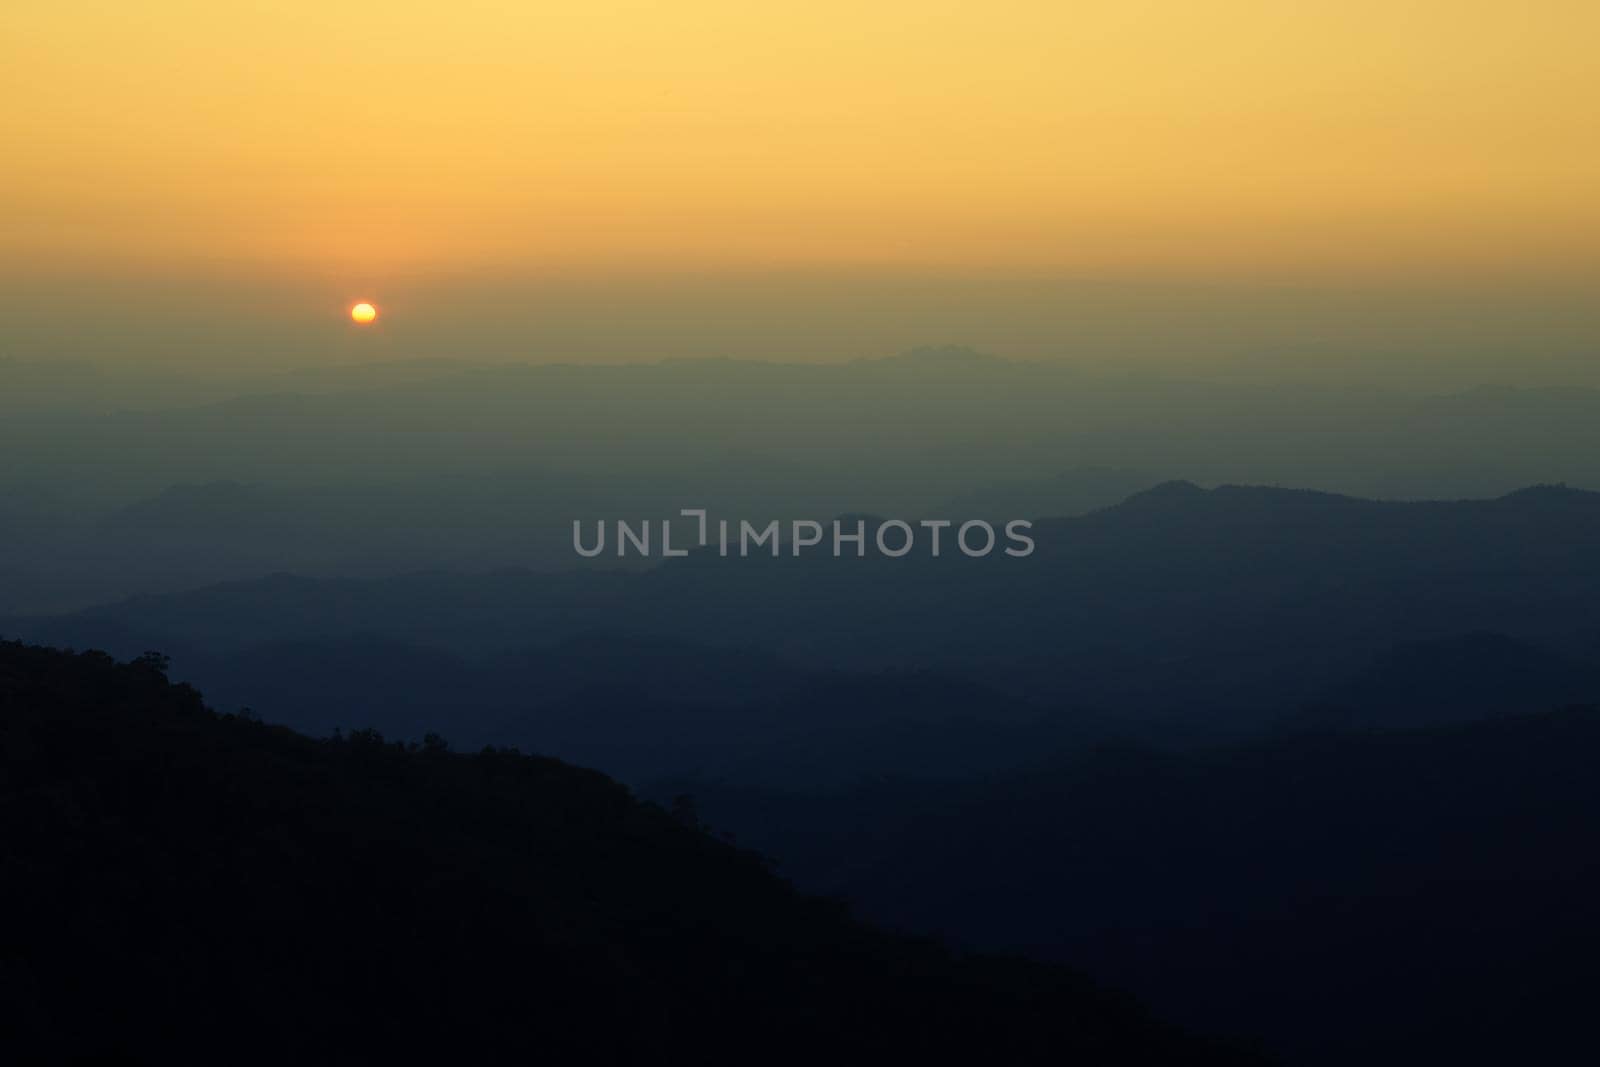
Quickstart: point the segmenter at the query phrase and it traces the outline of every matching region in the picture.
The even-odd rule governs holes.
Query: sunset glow
[[[274,365],[280,358],[630,361],[718,354],[807,361],[861,358],[951,340],[1012,357],[1084,359],[1181,371],[1341,377],[1352,370],[1426,384],[1497,377],[1599,384],[1600,284],[1600,5],[1584,0],[1513,4],[1458,0],[1216,0],[1212,3],[1007,0],[995,5],[899,0],[758,6],[732,0],[552,0],[537,4],[394,5],[370,0],[235,5],[176,0],[131,4],[0,3],[0,355],[214,364],[219,343],[235,367]],[[351,331],[350,308],[377,292],[405,315],[405,331]]]
[[[1600,169],[1600,5],[1572,0],[1538,3],[1223,0],[1143,5],[1018,0],[992,5],[822,2],[785,8],[712,0],[669,6],[626,0],[509,5],[466,0],[445,20],[429,5],[288,2],[266,6],[188,2],[71,5],[16,0],[0,13],[0,141],[11,147],[0,179],[1,243],[10,253],[68,259],[215,260],[328,270],[399,264],[415,269],[469,268],[489,263],[608,271],[669,266],[899,265],[1213,274],[1241,270],[1368,270],[1388,273],[1510,262],[1526,269],[1553,270],[1598,252]]]

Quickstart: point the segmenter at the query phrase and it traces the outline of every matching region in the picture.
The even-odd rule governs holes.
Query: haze
[[[955,340],[1006,355],[1212,372],[1447,382],[1594,382],[1600,76],[1589,53],[1600,24],[1593,4],[1229,2],[1210,4],[812,4],[780,10],[731,3],[456,5],[449,20],[391,4],[8,4],[0,17],[0,130],[9,160],[0,178],[5,295],[0,355],[250,368],[431,355],[503,360],[647,360],[673,354],[830,361]],[[367,295],[386,309],[386,331],[353,347],[342,310]]]

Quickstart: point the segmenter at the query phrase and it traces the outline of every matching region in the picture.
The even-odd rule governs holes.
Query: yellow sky
[[[517,268],[622,270],[869,266],[1199,274],[1259,271],[1420,272],[1476,266],[1556,273],[1600,260],[1600,5],[1592,1],[1292,0],[941,3],[936,0],[584,2],[401,4],[363,0],[126,3],[8,0],[0,10],[0,250],[9,262],[103,269],[219,262],[280,273]]]

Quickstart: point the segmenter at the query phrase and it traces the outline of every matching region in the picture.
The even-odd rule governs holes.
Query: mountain
[[[0,515],[0,615],[71,610],[140,593],[161,593],[277,572],[379,578],[426,570],[569,566],[572,519],[660,517],[698,506],[753,519],[827,516],[848,512],[927,517],[955,507],[1004,518],[1078,514],[1178,472],[1205,484],[1290,484],[1381,498],[1483,497],[1546,479],[1600,487],[1600,392],[1487,389],[1452,395],[1181,379],[1098,371],[1062,360],[1016,361],[949,347],[844,363],[772,363],[733,359],[668,359],[653,363],[481,364],[435,361],[248,374],[218,367],[191,382],[106,368],[0,365],[0,455],[29,457],[26,464],[0,465],[0,498],[43,488],[71,503],[76,520],[58,536],[11,538]],[[1098,479],[1091,471],[1151,472]]]
[[[1344,728],[1390,729],[1432,725],[1517,711],[1535,711],[1600,699],[1600,665],[1571,659],[1493,632],[1479,632],[1435,640],[1404,642],[1374,658],[1369,667],[1330,690],[1323,702],[1297,719],[1301,722]]]
[[[1125,745],[1048,761],[1025,771],[968,782],[878,781],[838,795],[734,788],[707,781],[672,783],[672,792],[691,792],[705,821],[783,860],[782,869],[804,887],[839,895],[880,921],[987,949],[1074,960],[1127,986],[1173,1017],[1260,1035],[1289,1062],[1312,1065],[1578,1063],[1600,1054],[1588,1002],[1600,943],[1600,860],[1592,844],[1600,830],[1600,705],[1423,729],[1303,733],[1186,754]]]
[[[438,738],[407,747],[366,732],[323,742],[207,709],[196,690],[168,683],[156,656],[121,665],[104,655],[0,644],[0,902],[11,921],[0,961],[0,1002],[8,1051],[28,1061],[169,1062],[190,1061],[681,1063],[923,1060],[940,1054],[993,1063],[1199,1064],[1255,1062],[1253,1057],[1156,1023],[1126,997],[1101,991],[1072,972],[1013,959],[965,955],[859,924],[837,904],[796,894],[759,857],[708,836],[685,806],[677,814],[639,802],[602,774],[502,749],[456,756]]]
[[[1146,473],[1110,467],[1091,467],[1068,470],[1043,478],[1006,480],[963,493],[928,511],[930,517],[984,518],[998,524],[1019,518],[1073,517],[1114,505],[1159,481]]]
[[[468,747],[511,744],[599,768],[625,781],[643,783],[665,776],[704,774],[749,783],[798,786],[845,785],[882,773],[960,776],[1007,767],[1105,734],[1103,724],[1046,715],[1041,709],[971,684],[925,672],[866,674],[806,670],[754,648],[704,647],[677,640],[595,632],[477,660],[427,646],[364,638],[270,642],[219,655],[187,655],[184,675],[226,710],[249,707],[256,715],[320,737],[339,729],[376,728],[389,735],[414,740],[437,728]]]
[[[508,699],[530,725],[564,687],[565,643],[588,634],[607,633],[621,662],[639,653],[630,642],[678,641],[692,675],[723,675],[729,653],[745,656],[743,705],[791,708],[802,726],[812,713],[790,696],[797,675],[932,675],[967,686],[971,715],[1025,703],[1038,713],[1232,735],[1272,725],[1287,708],[1323,703],[1398,645],[1489,631],[1585,670],[1600,654],[1600,493],[1539,486],[1491,500],[1393,503],[1271,487],[1224,486],[1210,489],[1176,481],[1080,517],[1042,520],[1032,530],[1038,549],[1028,558],[765,556],[733,559],[702,551],[640,571],[425,573],[378,579],[312,579],[285,575],[115,603],[65,616],[0,620],[0,632],[34,641],[134,655],[155,648],[172,655],[179,677],[199,679],[231,702],[257,699],[233,684],[234,664],[271,657],[273,648],[385,643],[450,655],[478,666],[542,648],[545,666],[524,676]],[[1406,713],[1463,717],[1446,684],[1410,682]],[[475,705],[444,696],[421,710],[423,719],[476,718]],[[679,701],[665,682],[636,688],[643,704],[704,703],[691,690]],[[374,694],[390,688],[381,656],[348,680]],[[1520,685],[1500,689],[1508,701],[1536,692]],[[460,732],[477,735],[483,723],[462,721]],[[1486,689],[1470,714],[1516,707],[1485,708]],[[293,655],[271,669],[295,672]],[[1443,660],[1418,670],[1449,671]]]

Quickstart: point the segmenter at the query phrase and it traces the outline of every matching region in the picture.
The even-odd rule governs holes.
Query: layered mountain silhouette
[[[777,857],[800,885],[855,901],[868,915],[977,946],[1080,962],[1125,984],[1176,1018],[1260,1034],[1290,1063],[1336,1065],[1578,1063],[1600,1054],[1589,1003],[1600,942],[1600,776],[1600,705],[1427,728],[1295,735],[1185,754],[1131,746],[1107,748],[968,783],[879,781],[842,794],[786,793],[697,781],[670,786],[696,795],[702,818]]]
[[[195,376],[126,368],[0,363],[0,454],[29,457],[0,471],[0,615],[65,611],[121,598],[285,572],[328,577],[381,577],[428,569],[563,568],[575,562],[563,536],[572,518],[657,518],[699,505],[740,517],[824,517],[852,510],[920,518],[954,505],[1005,518],[1076,514],[1178,473],[1206,484],[1289,484],[1381,498],[1486,497],[1547,478],[1600,487],[1600,392],[1580,389],[1479,389],[1442,396],[1361,388],[1187,380],[1051,361],[1015,361],[948,346],[846,363],[774,363],[733,359],[670,359],[648,364],[472,364],[437,360],[285,370],[277,360],[247,375],[234,366]],[[70,504],[68,511],[9,506],[42,490]]]
[[[1537,711],[1594,700],[1600,693],[1600,665],[1573,659],[1491,632],[1479,632],[1452,638],[1402,643],[1376,657],[1368,668],[1329,690],[1323,704],[1307,710],[1300,723],[1339,728],[1391,729],[1435,725],[1512,711]]]
[[[1031,558],[723,558],[706,550],[641,571],[430,573],[370,580],[277,577],[131,600],[69,615],[0,621],[0,632],[57,645],[106,648],[126,657],[154,647],[172,654],[176,676],[200,683],[225,708],[250,705],[266,718],[315,732],[360,724],[410,738],[441,724],[471,742],[517,743],[605,767],[633,780],[703,771],[760,783],[817,784],[879,773],[983,772],[1096,737],[1235,737],[1334,709],[1376,725],[1449,721],[1600,699],[1600,494],[1543,486],[1487,501],[1393,503],[1266,487],[1202,488],[1174,481],[1082,517],[1040,521]],[[1472,634],[1495,634],[1502,644],[1475,649]]]
[[[578,278],[533,287],[580,310],[530,334],[485,321],[468,359],[368,361],[382,352],[467,351],[423,321],[315,353],[275,330],[234,331],[223,359],[192,329],[145,337],[31,335],[0,374],[0,635],[0,688],[0,1062],[1191,1064],[1250,1062],[1253,1054],[1194,1034],[1236,1034],[1306,1067],[1600,1063],[1590,1018],[1600,944],[1600,492],[1600,469],[1600,390],[1490,386],[1442,393],[1509,365],[1484,353],[1516,335],[1547,351],[1542,373],[1571,381],[1583,356],[1573,322],[1479,313],[1431,285],[1416,306],[1372,293],[1232,293],[1229,287],[1011,284],[983,296],[980,276],[881,283],[851,272],[847,354],[910,327],[912,306],[974,297],[996,314],[967,324],[1030,362],[947,344],[848,362],[805,310],[831,283],[657,285],[619,329],[591,329],[625,291]],[[731,520],[1034,519],[1031,556],[911,555],[579,559],[571,523],[658,522],[688,507]],[[1047,296],[1073,324],[1050,353],[1016,310]]]
[[[0,958],[0,1009],[6,1050],[21,1062],[211,1062],[724,1063],[907,1062],[950,1056],[985,1063],[1212,1064],[1254,1062],[1253,1057],[1155,1022],[1127,998],[1101,991],[1070,971],[1013,959],[958,955],[927,941],[891,935],[852,920],[840,905],[794,893],[759,857],[708,836],[685,801],[675,813],[638,802],[604,775],[503,749],[456,756],[436,737],[405,746],[366,732],[321,741],[208,710],[195,690],[167,683],[159,656],[121,665],[102,653],[70,653],[0,643],[0,897],[9,926]]]

